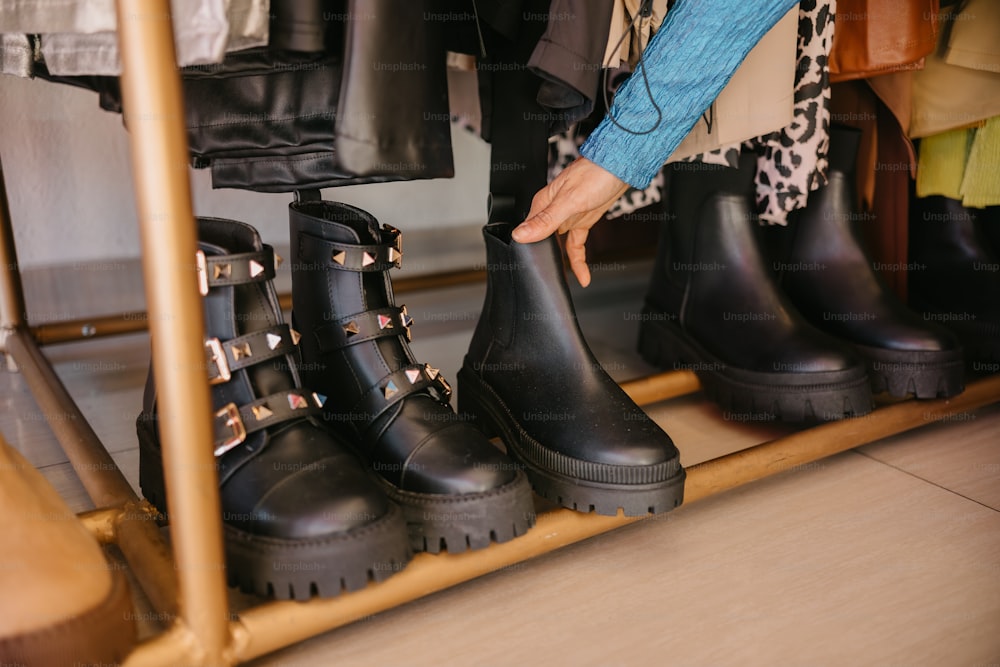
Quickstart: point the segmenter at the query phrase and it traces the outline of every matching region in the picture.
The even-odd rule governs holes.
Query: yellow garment
[[[916,188],[918,197],[938,195],[962,201],[964,206],[974,208],[1000,205],[1000,180],[997,176],[1000,171],[1000,115],[987,120],[982,128],[951,130],[926,137],[920,143]]]

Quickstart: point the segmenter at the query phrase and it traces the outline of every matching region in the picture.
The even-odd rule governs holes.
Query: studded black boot
[[[668,435],[639,408],[596,361],[580,330],[565,279],[560,251],[555,238],[532,244],[520,244],[511,240],[512,224],[495,222],[484,229],[487,252],[487,290],[485,304],[459,376],[461,410],[475,415],[488,434],[501,436],[512,456],[523,464],[536,492],[568,508],[614,516],[620,508],[629,517],[669,511],[682,501],[685,473],[679,462],[679,454]]]
[[[401,251],[399,230],[382,226],[369,213],[342,203],[315,200],[294,202],[290,207],[293,302],[293,321],[301,333],[306,383],[331,397],[323,413],[329,427],[356,442],[389,496],[404,509],[413,548],[432,552],[477,549],[522,535],[534,522],[533,500],[526,475],[474,426],[458,417],[449,405],[451,390],[436,368],[415,361],[408,344],[412,320],[404,306],[395,306],[387,270],[400,265]]]
[[[411,554],[401,512],[380,489],[349,446],[325,430],[316,419],[326,398],[301,385],[296,367],[298,334],[284,324],[273,285],[275,255],[250,225],[222,219],[200,218],[199,224],[199,264],[207,332],[206,347],[216,429],[215,452],[220,488],[227,570],[230,584],[249,592],[283,598],[328,597],[384,579],[404,566]],[[137,425],[140,447],[140,482],[144,495],[163,512],[167,511],[153,382],[149,381]]]

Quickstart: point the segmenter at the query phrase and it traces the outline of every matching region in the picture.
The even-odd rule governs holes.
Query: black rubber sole
[[[649,364],[665,370],[693,370],[698,377],[707,396],[722,409],[724,420],[750,422],[782,421],[787,422],[827,422],[870,413],[874,406],[869,379],[863,367],[834,372],[813,373],[780,370],[773,373],[754,372],[729,366],[700,348],[678,327],[648,308],[643,310],[644,318],[640,328],[639,353]]]
[[[916,351],[894,350],[854,345],[866,362],[873,393],[885,392],[894,397],[900,398],[910,395],[920,399],[949,398],[964,391],[964,360],[962,350],[940,351]]]
[[[686,473],[678,464],[675,468],[676,472],[667,479],[643,484],[628,484],[600,482],[558,473],[544,466],[532,452],[546,452],[555,457],[563,456],[534,439],[518,422],[499,396],[471,370],[464,367],[458,371],[459,397],[459,411],[472,416],[478,425],[488,437],[499,437],[507,447],[508,454],[522,466],[532,486],[538,494],[564,507],[578,511],[613,516],[620,510],[627,516],[644,516],[668,511],[682,504]]]
[[[518,468],[514,481],[498,488],[484,493],[452,495],[423,494],[400,490],[384,480],[380,481],[387,495],[400,506],[409,531],[410,545],[414,551],[437,553],[444,551],[455,553],[486,548],[492,543],[503,543],[525,534],[536,522],[536,513],[530,484],[525,474]]]
[[[404,568],[412,554],[407,538],[402,510],[391,504],[388,513],[352,530],[322,538],[287,540],[250,534],[223,523],[223,531],[228,584],[245,592],[278,599],[306,600],[313,597],[329,598],[344,592],[363,589],[368,583],[381,581]],[[167,503],[160,449],[151,422],[141,417],[136,423],[140,447],[140,486],[144,496],[166,517]]]

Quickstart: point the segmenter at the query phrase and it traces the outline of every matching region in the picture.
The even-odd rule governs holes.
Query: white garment
[[[13,34],[41,34],[41,55],[50,73],[59,76],[90,75],[119,75],[121,70],[116,31],[117,24],[113,0],[0,0],[0,31],[5,34],[0,46],[0,62],[3,73],[27,76],[20,54],[28,40],[13,40]],[[222,62],[226,52],[266,45],[268,40],[269,0],[172,0],[171,5],[178,64],[182,66]]]

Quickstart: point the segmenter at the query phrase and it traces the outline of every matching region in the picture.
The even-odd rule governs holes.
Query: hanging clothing
[[[951,130],[924,138],[920,141],[916,188],[916,196],[921,197],[940,195],[959,201],[967,208],[981,208],[1000,205],[1000,179],[996,178],[1000,170],[1000,115],[987,120],[981,128]]]
[[[118,76],[121,70],[116,31],[117,22],[114,0],[35,0],[31,2],[0,0],[0,33],[5,33],[5,39],[0,44],[0,63],[3,67],[2,73],[32,77],[35,68],[24,64],[24,49],[33,56],[31,63],[43,58],[48,73],[55,76],[74,76],[89,75]],[[229,52],[268,44],[269,0],[172,0],[172,15],[178,64],[182,66],[217,63]],[[38,35],[38,54],[29,44],[27,34]],[[8,44],[7,33],[13,36]]]
[[[703,0],[699,2],[679,2],[671,11],[644,53],[644,77],[639,71],[620,88],[609,114],[581,147],[581,154],[614,174],[634,187],[645,188],[720,92],[751,49],[782,16],[796,4],[796,0]]]
[[[961,4],[942,7],[939,17],[940,33],[937,50],[927,57],[924,70],[914,72],[910,136],[916,138],[923,137],[953,129],[968,127],[1000,114],[1000,3],[995,0],[969,0]]]
[[[788,213],[806,206],[810,192],[825,184],[828,161],[830,126],[830,87],[828,59],[833,40],[836,0],[802,0],[799,9],[799,29],[794,101],[794,121],[782,129],[738,144],[734,144],[694,157],[690,161],[737,166],[741,149],[757,154],[757,172],[755,178],[756,207],[761,223],[786,225]]]

